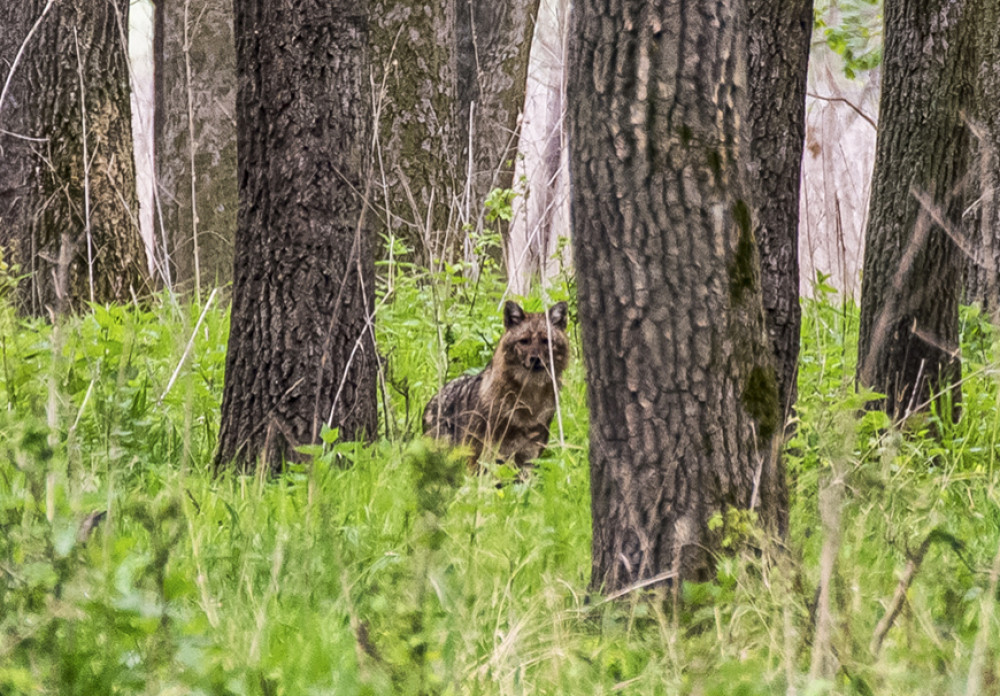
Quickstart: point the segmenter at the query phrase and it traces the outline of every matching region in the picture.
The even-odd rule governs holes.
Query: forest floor
[[[748,525],[734,525],[714,583],[683,586],[680,604],[638,590],[611,602],[588,591],[591,531],[584,384],[579,349],[568,373],[551,448],[527,481],[495,485],[511,472],[470,476],[460,458],[435,455],[416,436],[421,408],[443,380],[484,364],[500,332],[500,280],[462,284],[453,273],[447,283],[422,283],[397,277],[379,307],[378,338],[385,361],[380,409],[386,430],[372,446],[338,442],[330,431],[312,460],[275,479],[211,473],[221,397],[229,314],[215,296],[209,305],[179,305],[163,297],[153,308],[103,307],[53,326],[16,318],[9,306],[0,306],[0,694],[764,694],[996,694],[1000,688],[1000,615],[997,610],[1000,424],[997,333],[975,308],[963,309],[963,419],[955,425],[930,417],[908,424],[905,437],[877,411],[860,416],[853,380],[858,312],[819,283],[804,307],[797,430],[787,445],[792,523],[784,553]],[[897,592],[902,602],[890,622],[886,615]]]

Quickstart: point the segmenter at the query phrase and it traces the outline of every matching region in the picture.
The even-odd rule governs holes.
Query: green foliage
[[[101,307],[56,326],[18,318],[0,303],[0,342],[6,353],[0,397],[0,693],[388,694],[770,694],[963,693],[980,631],[985,665],[996,664],[998,615],[988,571],[1000,540],[997,456],[1000,451],[1000,393],[993,367],[1000,356],[1000,341],[982,311],[963,308],[964,417],[957,425],[932,416],[903,436],[882,413],[860,411],[870,396],[854,390],[858,309],[837,299],[821,276],[804,308],[797,423],[787,451],[792,503],[786,553],[775,553],[752,511],[726,508],[709,523],[731,554],[719,559],[715,581],[682,586],[679,606],[638,591],[611,602],[588,593],[591,536],[584,381],[578,357],[567,371],[561,401],[562,442],[554,423],[552,446],[527,479],[468,473],[463,457],[418,439],[421,407],[444,380],[484,365],[501,332],[502,278],[458,264],[431,272],[409,266],[402,246],[380,269],[378,340],[383,355],[385,436],[371,446],[342,441],[328,429],[308,460],[277,480],[211,475],[228,320],[223,307],[177,306],[165,298],[153,309]],[[831,597],[839,671],[829,681],[808,681],[823,530],[816,501],[835,476],[842,476],[841,533]],[[878,657],[867,647],[909,557],[928,539],[933,540]],[[520,298],[530,311],[573,296],[568,277],[546,296]]]
[[[816,3],[814,8],[815,30],[823,39],[827,47],[842,58],[846,76],[853,79],[859,73],[867,71],[878,66],[882,59],[882,32],[883,28],[881,0],[824,0]]]
[[[485,202],[486,210],[485,218],[487,222],[493,223],[497,220],[511,221],[513,217],[513,200],[519,194],[513,189],[494,188],[489,193]]]
[[[755,511],[729,507],[724,512],[717,512],[709,518],[707,525],[710,532],[716,532],[720,538],[720,544],[723,549],[732,549],[749,540],[760,536],[757,524],[757,517]]]
[[[13,293],[15,291],[20,270],[17,265],[8,263],[4,258],[4,249],[0,246],[0,302],[11,302]]]
[[[481,369],[487,364],[503,329],[499,306],[505,284],[489,263],[478,275],[471,264],[441,262],[439,270],[427,271],[406,260],[411,253],[396,239],[395,260],[380,262],[379,303],[377,329],[378,348],[384,359],[384,377],[388,398],[381,401],[383,421],[392,437],[414,435],[420,431],[422,408],[436,391],[447,381],[469,371]],[[485,259],[494,242],[494,234],[486,231],[477,247]]]

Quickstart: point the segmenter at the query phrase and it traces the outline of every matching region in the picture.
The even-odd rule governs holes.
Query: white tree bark
[[[803,182],[800,193],[800,230],[799,245],[801,294],[812,296],[818,271],[828,275],[827,283],[849,297],[858,298],[860,294],[859,274],[862,262],[864,230],[867,223],[868,203],[874,157],[879,88],[876,71],[865,72],[859,80],[851,80],[843,76],[840,60],[824,49],[812,53],[807,91],[807,120],[805,148],[802,165]]]
[[[513,202],[513,217],[507,242],[506,255],[510,292],[519,295],[527,294],[533,282],[538,281],[545,285],[571,262],[567,245],[558,256],[559,240],[570,236],[568,154],[564,123],[565,101],[565,61],[570,0],[541,0],[530,54],[524,113],[519,144],[519,156],[515,166],[515,189],[521,194]]]
[[[154,186],[153,140],[153,102],[154,98],[153,57],[153,6],[150,0],[139,0],[132,3],[129,15],[129,35],[128,40],[131,86],[132,125],[135,154],[137,193],[139,204],[139,229],[147,254],[147,263],[150,274],[164,284],[168,284],[162,270],[155,267]]]

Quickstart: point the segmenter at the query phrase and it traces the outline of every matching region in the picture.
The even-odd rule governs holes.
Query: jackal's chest
[[[492,402],[490,417],[495,432],[532,431],[540,425],[547,427],[555,412],[555,396],[551,387],[534,389],[524,388],[515,391],[511,390],[495,396]]]

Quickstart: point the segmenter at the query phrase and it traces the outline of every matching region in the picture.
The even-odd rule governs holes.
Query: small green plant
[[[513,201],[520,194],[513,189],[507,188],[494,188],[489,193],[485,201],[486,212],[485,217],[487,222],[491,223],[501,220],[509,222],[513,217]]]
[[[814,8],[815,30],[821,33],[828,48],[843,59],[845,75],[853,80],[860,73],[873,69],[881,63],[882,55],[882,3],[878,0],[842,0],[835,2],[818,2]]]
[[[4,249],[0,246],[0,304],[11,301],[17,286],[19,271],[19,266],[7,262],[4,257]]]
[[[739,509],[731,506],[726,508],[724,512],[718,511],[711,516],[708,521],[708,530],[720,536],[721,540],[720,544],[722,549],[734,549],[760,536],[757,521],[756,513],[752,510]]]

